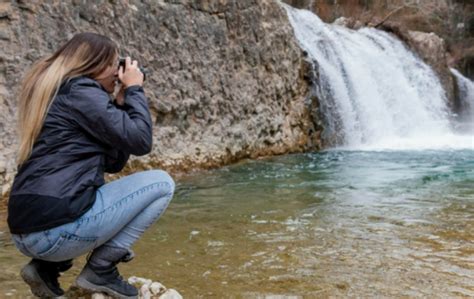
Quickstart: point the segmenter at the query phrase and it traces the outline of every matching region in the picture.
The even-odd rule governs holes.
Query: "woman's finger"
[[[124,67],[120,66],[118,71],[118,75],[119,79],[122,79],[123,77],[123,68]]]

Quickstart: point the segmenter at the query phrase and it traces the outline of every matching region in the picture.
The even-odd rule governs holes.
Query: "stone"
[[[139,292],[140,298],[147,299],[151,299],[152,295],[152,294],[149,289],[149,285],[145,284],[140,287]]]
[[[9,180],[8,182],[6,178],[4,178],[3,186],[2,187],[1,191],[1,195],[4,199],[5,198],[8,196],[11,186],[11,182]]]
[[[159,299],[181,299],[183,298],[176,290],[172,289],[168,289],[163,295],[159,296]]]
[[[112,298],[112,297],[105,295],[107,294],[99,293],[95,293],[91,295],[91,299],[107,299]]]
[[[405,40],[412,49],[419,54],[424,61],[433,68],[433,69],[438,75],[445,90],[450,104],[454,106],[454,82],[448,66],[447,51],[445,40],[432,32],[429,33],[416,31],[408,31]]]
[[[151,291],[152,295],[158,295],[165,292],[166,290],[166,289],[161,283],[157,282],[154,282],[150,285],[149,290]]]
[[[120,46],[121,52],[130,54],[150,71],[144,86],[154,121],[154,146],[150,155],[132,158],[129,165],[141,165],[133,171],[149,168],[163,168],[170,172],[188,171],[197,168],[217,167],[243,158],[265,156],[275,152],[284,153],[299,152],[316,148],[307,132],[316,132],[312,115],[304,109],[294,110],[294,102],[304,104],[309,88],[304,72],[305,58],[295,39],[285,11],[275,0],[250,0],[237,4],[232,0],[209,1],[200,3],[193,1],[159,1],[145,0],[129,4],[125,1],[104,1],[89,5],[82,1],[21,1],[5,10],[17,15],[19,19],[9,19],[10,40],[2,49],[1,57],[14,58],[3,62],[0,77],[9,78],[3,93],[6,105],[0,105],[0,141],[6,148],[0,151],[9,160],[13,160],[18,141],[15,136],[16,117],[14,113],[17,103],[14,94],[24,73],[38,58],[48,56],[76,32],[93,31],[112,37]],[[306,136],[308,142],[299,142],[299,136]],[[283,133],[275,138],[276,129]],[[280,122],[291,117],[291,122]]]
[[[1,30],[0,28],[0,39],[2,40],[6,40],[6,41],[10,40],[10,35],[9,31],[6,31],[8,30],[2,28]]]
[[[339,17],[332,23],[335,25],[337,25],[349,28],[354,28],[356,21],[354,18]]]
[[[138,299],[164,298],[167,299],[179,299],[183,298],[180,293],[173,289],[167,289],[165,286],[158,282],[154,282],[149,279],[133,276],[128,279],[128,282],[134,285],[139,290]],[[65,295],[66,298],[84,298],[89,296],[85,291],[79,288],[73,284],[67,291]],[[113,298],[103,293],[94,293],[90,295],[92,299],[110,299]]]
[[[147,285],[151,285],[153,281],[149,279],[142,278],[140,277],[132,276],[128,279],[128,283],[129,283],[136,286]]]
[[[12,10],[11,5],[11,3],[5,2],[1,3],[0,4],[0,19],[7,18],[11,15]]]
[[[6,161],[2,159],[0,161],[0,173],[2,173],[6,172]]]

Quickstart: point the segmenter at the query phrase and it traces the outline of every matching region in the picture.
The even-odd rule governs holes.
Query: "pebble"
[[[153,295],[157,295],[166,291],[166,289],[161,283],[157,282],[153,282],[150,286],[149,288],[151,292]]]
[[[164,294],[159,297],[159,299],[183,299],[183,298],[176,290],[172,289],[168,289]]]
[[[151,299],[152,295],[147,284],[145,284],[141,286],[140,291],[140,297],[144,299]]]
[[[107,299],[112,298],[102,293],[94,293],[93,295],[92,293],[91,299]]]
[[[132,276],[128,279],[128,283],[135,285],[150,285],[152,284],[152,280],[139,277],[133,276]]]

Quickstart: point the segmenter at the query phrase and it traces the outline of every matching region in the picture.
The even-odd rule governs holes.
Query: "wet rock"
[[[91,295],[91,299],[108,299],[113,298],[102,293],[95,293]]]
[[[335,25],[343,26],[348,28],[357,30],[363,27],[363,23],[362,22],[351,17],[339,17],[341,18],[337,18],[333,23]]]
[[[158,298],[160,299],[181,299],[183,298],[176,290],[172,289],[169,289]]]
[[[164,293],[166,290],[166,289],[161,283],[157,282],[152,282],[154,283],[150,284],[149,289],[152,295],[156,295]]]
[[[406,38],[408,43],[422,58],[425,62],[431,66],[438,75],[445,90],[450,103],[454,105],[454,82],[448,67],[447,52],[445,41],[440,37],[434,33],[430,33],[415,31],[408,31]]]
[[[167,289],[165,286],[158,282],[154,282],[149,279],[133,276],[128,279],[128,282],[136,287],[139,291],[138,299],[182,299],[183,297],[176,290],[172,289]],[[88,294],[88,293],[74,285],[66,292],[65,297],[68,298],[80,298],[89,296],[93,299],[111,299],[113,298],[103,293],[98,293]]]

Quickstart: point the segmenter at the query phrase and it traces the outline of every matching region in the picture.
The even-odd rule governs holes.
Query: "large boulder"
[[[18,86],[22,76],[34,61],[51,53],[76,33],[86,31],[102,33],[114,39],[120,46],[123,54],[130,54],[150,70],[145,87],[154,120],[154,146],[151,155],[135,159],[128,165],[130,169],[159,167],[171,170],[185,170],[197,167],[214,167],[243,158],[303,151],[313,147],[309,134],[314,128],[304,100],[308,91],[308,84],[303,78],[304,59],[296,42],[285,12],[275,0],[153,1],[130,2],[125,0],[101,1],[70,0],[66,1],[19,1],[0,3],[0,160],[5,162],[5,170],[0,177],[10,183],[15,169],[14,159],[17,143],[15,131]]]
[[[446,44],[444,40],[433,32],[429,33],[416,31],[409,31],[405,38],[410,46],[415,50],[427,64],[429,64],[438,75],[448,97],[448,98],[452,108],[454,104],[454,82],[450,71],[448,65]]]

